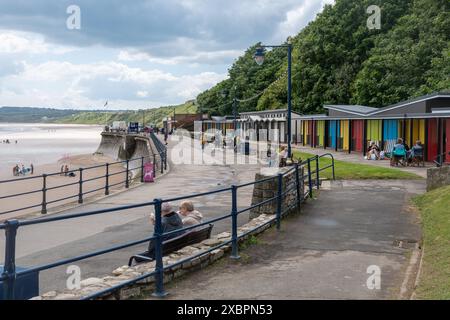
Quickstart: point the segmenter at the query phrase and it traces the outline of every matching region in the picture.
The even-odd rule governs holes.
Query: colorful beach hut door
[[[337,121],[335,120],[330,120],[329,131],[329,146],[334,149],[336,148],[336,138]]]
[[[445,132],[445,146],[446,156],[445,161],[448,163],[450,163],[450,119],[446,119],[445,122],[446,131]]]
[[[363,152],[363,146],[364,126],[364,120],[353,120],[352,123],[352,151],[361,152]]]
[[[387,152],[391,152],[398,138],[399,127],[398,124],[398,120],[382,120],[384,121],[383,126],[383,142],[384,148]]]
[[[437,131],[438,127],[437,123],[438,119],[429,119],[428,122],[428,138],[427,145],[428,143],[427,150],[427,160],[429,161],[435,161],[438,154],[438,133]]]

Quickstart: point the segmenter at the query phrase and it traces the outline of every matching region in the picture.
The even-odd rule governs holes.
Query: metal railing
[[[41,188],[30,191],[6,195],[0,195],[0,200],[11,199],[17,199],[16,203],[20,203],[21,197],[25,197],[33,194],[41,193],[40,201],[37,203],[4,211],[0,211],[0,216],[21,211],[40,208],[41,214],[46,214],[49,205],[59,203],[72,199],[80,204],[84,202],[85,196],[99,191],[104,190],[104,195],[109,195],[111,188],[123,184],[125,188],[129,188],[131,183],[140,176],[140,182],[143,182],[144,172],[144,166],[146,162],[152,162],[154,175],[156,176],[157,167],[159,167],[162,174],[167,168],[167,162],[166,158],[167,152],[166,148],[158,138],[154,134],[150,134],[151,139],[157,150],[156,152],[152,150],[152,155],[125,160],[81,168],[64,172],[58,172],[28,177],[17,178],[0,181],[0,185],[4,190],[8,190],[8,184],[17,183],[24,183],[34,180],[41,180]],[[77,180],[69,183],[65,183],[50,187],[48,181],[50,177],[63,176],[70,176],[71,172],[79,177]],[[72,194],[66,194],[62,197],[50,200],[48,200],[52,191],[68,187],[76,186]],[[84,189],[85,183],[104,179],[104,184],[100,187],[88,190]],[[84,178],[89,170],[99,169],[104,168],[104,174],[92,177],[88,179]],[[111,172],[111,166],[120,164],[124,169],[116,172]],[[122,175],[123,179],[111,184],[111,178]],[[133,172],[140,172],[134,175]]]
[[[281,218],[292,209],[299,209],[301,204],[308,196],[312,198],[313,190],[313,178],[316,182],[316,188],[319,189],[320,183],[319,176],[322,171],[332,167],[334,177],[334,157],[330,154],[315,156],[295,165],[283,173],[260,180],[206,192],[164,199],[155,199],[150,202],[60,216],[46,217],[27,221],[9,220],[0,225],[0,230],[4,229],[6,238],[5,247],[5,253],[4,270],[0,277],[0,281],[3,281],[4,298],[10,300],[15,299],[15,281],[19,277],[97,256],[151,241],[155,241],[155,270],[108,288],[83,297],[82,300],[94,299],[152,276],[155,276],[155,296],[162,297],[166,295],[164,288],[164,271],[189,261],[217,249],[230,244],[232,248],[231,253],[231,258],[239,258],[238,240],[253,232],[261,225],[238,236],[238,216],[243,213],[266,204],[276,202],[276,213],[274,218],[268,221],[265,225],[276,221],[276,227],[279,231],[281,224]],[[61,260],[48,264],[33,267],[17,272],[16,267],[16,236],[20,228],[35,225],[96,215],[112,213],[142,207],[153,207],[155,214],[154,234],[150,237],[113,246],[108,248]],[[202,223],[176,230],[171,232],[163,233],[161,217],[161,207],[163,203],[200,197],[226,192],[231,192],[231,211],[226,214]],[[218,245],[170,265],[163,266],[162,246],[163,238],[171,235],[230,218],[231,218],[231,239]],[[240,189],[273,180],[277,182],[277,191],[276,196],[245,208],[238,211],[238,197]],[[283,191],[283,176],[295,173],[295,183]],[[283,204],[283,200],[287,194],[296,190],[296,200],[289,206]],[[331,165],[319,168],[319,160],[325,156],[331,156],[332,160]],[[300,167],[307,166],[307,174],[300,173]],[[301,193],[300,185],[308,186],[306,192]],[[310,169],[315,166],[315,170]]]
[[[447,152],[443,152],[445,153],[442,153],[436,156],[433,161],[436,165],[436,167],[440,167],[444,164],[445,158],[446,154],[447,156]],[[448,152],[449,156],[450,154],[450,152]]]

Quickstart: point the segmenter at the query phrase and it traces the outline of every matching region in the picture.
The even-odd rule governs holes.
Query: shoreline
[[[21,193],[31,193],[10,198],[0,199],[0,211],[3,212],[31,206],[35,207],[4,214],[0,214],[0,221],[26,216],[33,213],[38,213],[42,210],[43,194],[43,181],[42,174],[55,174],[46,178],[46,194],[47,210],[51,210],[60,206],[72,203],[76,204],[78,200],[79,186],[79,174],[75,170],[83,169],[95,166],[101,166],[90,169],[83,170],[83,188],[84,198],[96,196],[104,194],[106,181],[105,175],[107,170],[103,164],[116,162],[116,160],[107,156],[93,153],[95,154],[83,154],[71,156],[66,159],[60,159],[52,163],[36,166],[33,175],[20,176],[16,177],[6,173],[0,175],[0,181],[5,181],[19,179],[16,181],[0,183],[0,196],[4,196],[13,195]],[[110,187],[111,192],[123,188],[125,178],[125,174],[119,173],[125,169],[120,163],[109,166],[109,185],[117,185]],[[67,164],[70,170],[75,171],[76,177],[71,177],[58,174],[62,164]],[[34,176],[35,178],[20,180],[22,178],[29,178]],[[57,199],[68,198],[61,201]],[[59,186],[63,187],[55,188]]]

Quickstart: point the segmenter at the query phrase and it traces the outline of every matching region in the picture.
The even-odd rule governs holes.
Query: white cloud
[[[0,30],[0,53],[15,54],[20,53],[37,55],[40,54],[52,53],[53,54],[64,54],[76,50],[75,48],[67,46],[63,46],[55,45],[47,43],[42,35],[26,32],[13,31],[9,30]]]
[[[148,97],[149,94],[148,91],[139,91],[135,94],[139,97],[141,98],[145,98]]]
[[[146,70],[111,61],[83,64],[76,64],[69,62],[50,61],[39,64],[23,62],[23,72],[0,78],[0,104],[5,105],[40,106],[61,107],[79,109],[103,106],[104,101],[108,100],[111,109],[140,108],[151,103],[155,106],[177,103],[194,98],[199,93],[224,79],[227,75],[208,72],[178,76],[156,69]]]
[[[168,58],[157,58],[145,52],[130,49],[128,50],[121,50],[116,58],[120,61],[128,62],[135,61],[144,61],[164,65],[196,64],[221,64],[225,61],[231,61],[237,58],[244,53],[244,50],[226,50],[210,51],[196,52],[192,54],[184,56],[176,56]]]

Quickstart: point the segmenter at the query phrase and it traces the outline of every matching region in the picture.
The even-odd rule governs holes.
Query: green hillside
[[[321,13],[298,34],[291,39],[293,47],[293,109],[306,114],[321,112],[323,104],[359,104],[377,107],[383,106],[436,91],[450,90],[450,0],[336,0],[335,5],[327,5]],[[228,103],[231,98],[222,98],[221,93],[224,89],[241,99],[247,99],[262,91],[277,79],[282,78],[256,99],[240,104],[238,111],[246,111],[285,108],[287,104],[287,80],[285,75],[287,68],[287,50],[283,48],[275,49],[268,53],[264,64],[260,67],[254,62],[252,57],[258,44],[255,44],[229,68],[229,77],[212,88],[200,94],[197,99],[199,109],[207,112],[224,115],[232,113],[232,105]],[[378,5],[381,9],[381,30],[368,30],[367,21],[369,15],[365,12],[369,5]]]
[[[152,109],[129,111],[124,111],[116,112],[112,111],[108,112],[92,112],[86,111],[58,119],[54,122],[61,123],[88,124],[98,124],[102,125],[106,124],[110,124],[114,121],[139,122],[141,123],[145,120],[145,124],[155,124],[161,126],[163,117],[173,116],[174,110],[176,114],[189,114],[196,113],[197,108],[193,101],[190,101],[183,104],[174,106],[168,106]]]

